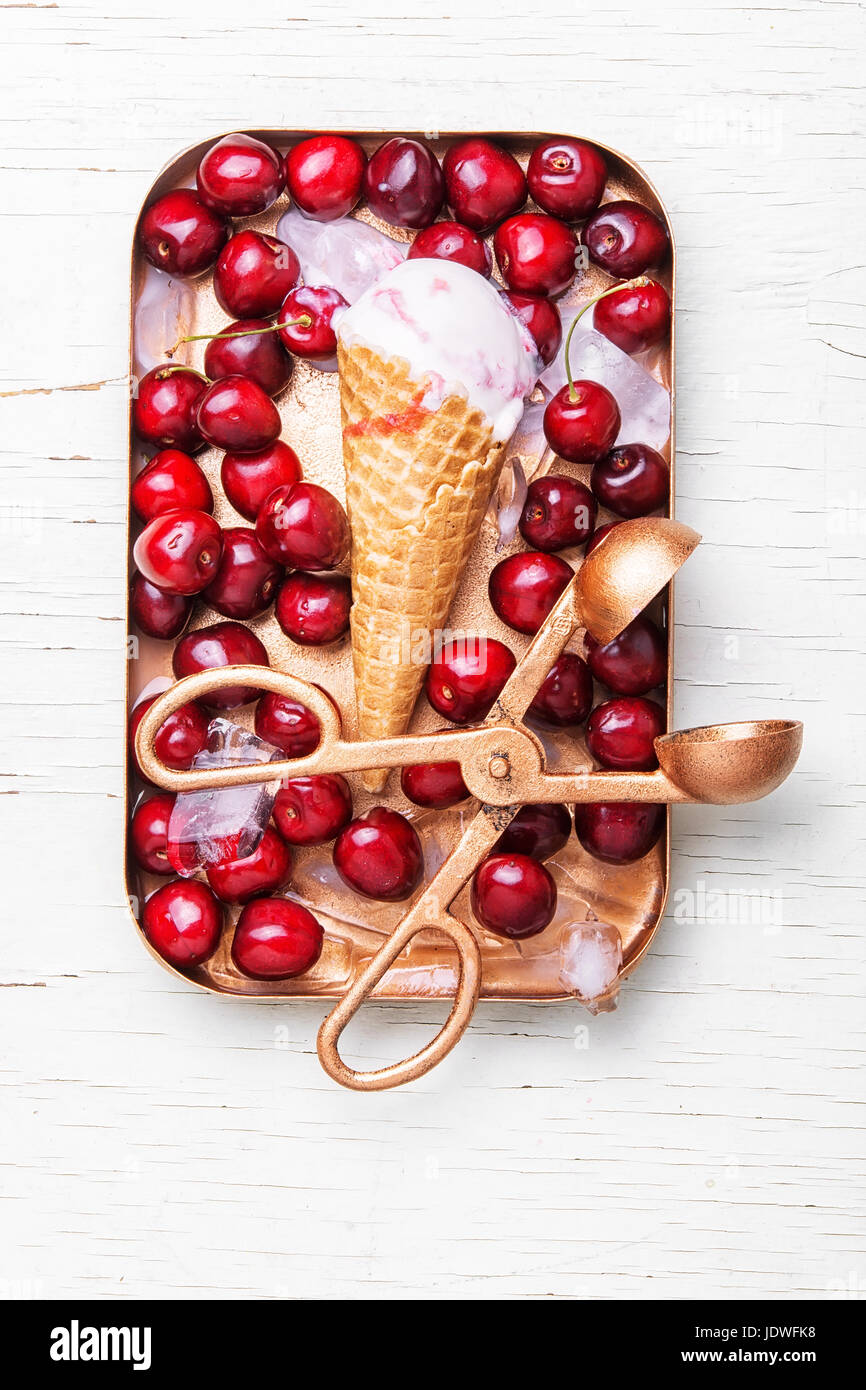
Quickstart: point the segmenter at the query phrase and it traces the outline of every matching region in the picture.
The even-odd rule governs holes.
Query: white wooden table
[[[864,484],[864,180],[861,7],[845,1],[702,6],[686,0],[613,8],[495,0],[451,7],[415,0],[413,19],[393,0],[287,6],[152,0],[145,6],[61,3],[4,6],[0,239],[0,601],[2,605],[0,838],[6,863],[2,937],[3,1113],[0,1293],[11,1296],[320,1298],[863,1296],[862,1072]],[[128,250],[135,212],[154,172],[179,148],[227,128],[308,125],[565,129],[602,139],[641,162],[669,205],[679,242],[679,515],[706,536],[678,583],[677,713],[681,724],[777,714],[803,717],[808,729],[799,771],[779,793],[753,807],[678,811],[670,914],[615,1014],[595,1019],[573,1007],[486,1006],[449,1062],[411,1089],[369,1097],[341,1092],[319,1071],[313,1046],[321,1005],[255,1006],[202,996],[154,968],[129,929],[121,883]],[[371,1007],[357,1031],[359,1056],[386,1060],[429,1034],[442,1009]]]

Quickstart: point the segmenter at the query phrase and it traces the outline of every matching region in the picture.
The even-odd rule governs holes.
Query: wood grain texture
[[[468,2],[449,14],[437,3],[306,4],[295,16],[266,0],[239,31],[236,4],[154,0],[140,13],[116,1],[77,4],[0,6],[4,56],[0,174],[0,700],[0,830],[9,868],[2,934],[3,1116],[0,1292],[8,1296],[352,1298],[864,1296],[863,1110],[864,492],[862,451],[866,352],[862,10],[856,3],[577,5]],[[445,1066],[405,1092],[359,1096],[338,1091],[317,1068],[313,1043],[321,1006],[260,1006],[200,996],[157,971],[129,930],[120,882],[128,249],[135,213],[155,170],[186,144],[234,127],[313,125],[567,129],[611,143],[642,163],[668,204],[679,241],[679,516],[706,536],[678,583],[677,707],[680,725],[785,714],[807,721],[799,772],[764,804],[677,810],[669,916],[616,1013],[595,1020],[571,1006],[487,1005]],[[355,1028],[358,1056],[378,1065],[428,1037],[444,1008],[370,1007]]]

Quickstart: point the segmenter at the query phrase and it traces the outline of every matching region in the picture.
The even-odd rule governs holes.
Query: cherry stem
[[[277,331],[285,327],[300,326],[309,329],[312,325],[312,317],[308,314],[302,314],[298,319],[289,321],[277,322],[266,327],[229,333],[190,335],[180,337],[166,355],[170,359],[180,346],[185,343],[199,341],[227,340],[247,336],[252,336]]]
[[[582,306],[570,325],[565,342],[565,365],[569,390],[569,400],[575,401],[577,394],[575,390],[569,359],[569,352],[572,335],[579,320],[588,309],[604,298],[614,293],[624,290],[643,288],[651,283],[647,276],[640,276],[634,279],[612,286],[590,299]]]

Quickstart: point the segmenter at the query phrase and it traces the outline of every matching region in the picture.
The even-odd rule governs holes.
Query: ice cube
[[[305,217],[293,207],[279,219],[276,236],[292,247],[299,259],[304,283],[310,286],[332,286],[351,304],[367,289],[391,269],[403,261],[409,248],[407,243],[396,242],[366,223],[352,217],[344,217],[328,223],[315,222]]]
[[[622,963],[622,942],[617,926],[599,921],[586,921],[563,929],[561,938],[559,979],[564,988],[576,995],[593,1013],[599,1010],[592,1006],[610,993],[618,978]]]
[[[189,332],[194,312],[194,292],[189,283],[171,276],[148,265],[145,271],[144,283],[135,308],[135,369],[143,374],[165,361],[167,352],[181,336]]]

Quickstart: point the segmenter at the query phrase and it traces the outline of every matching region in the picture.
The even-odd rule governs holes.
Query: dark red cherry
[[[457,724],[471,724],[483,721],[517,664],[513,654],[501,641],[483,636],[468,636],[445,643],[434,659],[427,673],[425,689],[429,702],[438,713]]]
[[[404,767],[401,774],[401,785],[404,795],[415,804],[426,808],[441,809],[453,806],[469,798],[470,793],[463,780],[459,761],[445,761]]]
[[[664,635],[652,620],[641,614],[630,623],[617,638],[602,647],[587,633],[586,637],[587,661],[593,676],[617,694],[630,695],[642,695],[664,683],[667,670],[667,646]]]
[[[418,233],[409,249],[408,258],[435,258],[460,263],[487,277],[491,274],[492,262],[489,250],[485,242],[473,231],[457,222],[443,221],[434,224]]]
[[[332,569],[340,564],[348,552],[350,540],[348,521],[343,507],[331,493],[316,484],[300,482],[280,487],[270,494],[258,515],[256,526],[257,536],[267,554],[274,560],[288,567],[314,571]]]
[[[616,400],[607,388],[596,382],[583,379],[562,387],[548,402],[543,418],[543,430],[549,445],[558,456],[570,462],[588,464],[595,463],[611,450],[621,427],[621,416]]]
[[[214,292],[222,308],[235,319],[269,317],[276,313],[287,294],[298,285],[300,277],[300,265],[294,250],[285,243],[267,234],[245,229],[230,239],[219,256],[214,274]]]
[[[222,551],[222,532],[215,520],[207,513],[191,509],[179,509],[155,516],[135,542],[133,552],[134,563],[149,582],[169,593],[187,596],[201,592],[216,574]]]
[[[489,597],[494,610],[500,619],[519,632],[527,634],[536,633],[573,577],[573,570],[567,562],[559,557],[541,552],[526,552],[513,555],[499,562],[489,576]]]
[[[304,286],[287,295],[279,313],[279,335],[286,347],[297,355],[310,360],[320,360],[332,357],[336,352],[336,332],[333,324],[334,314],[348,307],[348,303],[338,291],[330,287]]]
[[[339,640],[349,630],[349,618],[352,601],[351,585],[347,576],[340,574],[313,574],[296,570],[284,580],[277,595],[275,613],[279,624],[284,633],[294,641],[305,646],[323,646]]]
[[[232,665],[269,665],[268,653],[260,639],[248,628],[237,622],[227,621],[197,629],[185,635],[176,646],[173,656],[173,670],[177,679],[199,671],[217,669]],[[208,708],[218,710],[232,709],[258,698],[261,692],[257,687],[239,685],[225,687],[201,699]]]
[[[364,174],[364,191],[371,210],[383,220],[393,225],[414,229],[427,227],[434,221],[444,201],[444,180],[437,158],[426,145],[418,141],[395,136],[379,147],[370,159]]]
[[[159,793],[139,803],[133,815],[130,828],[130,845],[133,856],[140,868],[147,872],[162,876],[172,875],[174,871],[169,861],[167,851],[168,826],[175,800],[173,794]]]
[[[311,753],[318,747],[321,737],[321,727],[318,719],[306,706],[290,697],[266,691],[259,700],[256,710],[254,724],[256,735],[291,758],[301,758]]]
[[[488,140],[478,137],[470,137],[451,146],[444,157],[443,164],[448,203],[458,220],[475,231],[485,233],[521,208],[527,197],[526,177],[516,159],[507,151]]]
[[[631,519],[644,516],[667,504],[669,493],[669,466],[657,451],[644,444],[630,444],[618,447],[594,465],[591,477],[592,490],[600,502],[621,517]]]
[[[621,524],[619,521],[613,521],[599,527],[595,530],[587,543],[584,554],[585,559],[615,527]]]
[[[208,604],[225,617],[242,620],[254,618],[265,612],[274,599],[283,570],[263,552],[253,529],[245,527],[234,527],[223,531],[223,552],[217,572],[202,596]]]
[[[549,552],[584,543],[592,531],[596,516],[596,501],[589,489],[577,480],[567,476],[550,474],[534,480],[529,486],[519,525],[521,535],[528,544],[541,551]]]
[[[189,277],[197,276],[211,267],[230,234],[231,227],[227,219],[206,206],[194,191],[182,188],[173,190],[156,201],[144,212],[139,229],[139,238],[145,255],[152,265],[168,274]]]
[[[593,683],[591,674],[585,661],[575,653],[565,652],[558,659],[539,688],[529,708],[529,714],[548,724],[565,727],[581,724],[590,712],[593,696]]]
[[[133,621],[145,635],[158,640],[170,640],[179,636],[188,622],[193,606],[192,598],[166,592],[151,583],[139,572],[133,576],[130,591],[130,608]]]
[[[591,754],[602,767],[621,771],[640,770],[652,770],[658,766],[653,741],[665,731],[665,711],[654,701],[642,698],[620,697],[597,706],[593,711],[587,724],[586,737],[587,746]]]
[[[519,853],[493,854],[476,869],[471,886],[471,903],[473,914],[486,929],[500,936],[516,940],[536,935],[548,926],[556,912],[557,893],[554,881],[547,869],[535,859]]]
[[[277,396],[291,380],[294,365],[293,360],[283,347],[278,335],[270,330],[271,326],[267,319],[240,319],[227,325],[208,343],[204,358],[204,371],[213,380],[236,375],[250,377],[269,397]]]
[[[207,386],[206,380],[198,373],[190,369],[164,364],[149,371],[138,384],[133,406],[133,417],[135,429],[141,438],[163,448],[171,447],[195,453],[205,443],[195,421],[198,404]]]
[[[131,489],[131,501],[136,512],[146,522],[163,513],[179,509],[192,509],[209,513],[213,512],[213,496],[205,474],[189,455],[177,449],[169,448],[158,452],[136,476]]]
[[[286,158],[286,171],[288,191],[300,211],[313,220],[326,223],[349,214],[360,198],[366,159],[365,152],[357,141],[341,135],[325,134],[302,140],[292,148]]]
[[[280,439],[254,453],[225,453],[221,467],[221,482],[230,503],[247,520],[254,521],[267,497],[278,487],[300,481],[302,476],[301,464],[294,450]]]
[[[546,860],[565,846],[571,834],[572,818],[567,806],[555,803],[536,803],[523,806],[497,841],[492,852],[496,855],[525,855],[540,861]]]
[[[278,153],[262,141],[242,133],[234,133],[223,138],[207,151],[198,167],[196,180],[199,193],[208,205],[229,216],[245,217],[263,212],[275,202],[284,188],[285,176],[282,159]]]
[[[295,778],[285,781],[276,796],[273,809],[273,818],[280,833],[289,844],[299,846],[322,844],[332,840],[351,820],[353,807],[351,791],[347,780],[338,774]]]
[[[556,306],[543,296],[512,292],[504,295],[504,300],[514,311],[534,340],[538,354],[543,366],[549,366],[557,355],[562,339],[562,328],[560,316]]]
[[[322,927],[306,908],[284,898],[264,897],[247,904],[240,914],[232,942],[231,953],[234,964],[242,974],[258,980],[281,980],[295,977],[311,969],[320,957],[324,939]]]
[[[347,826],[337,838],[333,853],[334,864],[343,880],[359,894],[381,901],[399,901],[410,897],[421,880],[424,864],[422,848],[418,835],[411,823],[401,814],[380,806],[373,808]]]
[[[254,452],[265,448],[276,440],[281,430],[280,416],[273,402],[257,383],[248,377],[236,375],[219,379],[210,386],[201,398],[196,417],[199,430],[208,443],[229,451]]]
[[[576,272],[577,240],[573,232],[563,223],[544,214],[526,213],[511,218],[499,227],[494,237],[494,253],[504,280],[510,290],[531,294],[556,295],[564,291],[573,282]]]
[[[608,172],[604,157],[596,147],[584,141],[568,137],[557,137],[547,140],[533,150],[527,169],[527,179],[530,195],[542,211],[567,221],[583,220],[598,207],[604,191]]]
[[[212,890],[223,902],[231,904],[245,903],[256,897],[271,893],[283,887],[291,878],[292,862],[291,852],[279,834],[268,825],[255,850],[246,857],[210,865],[207,869],[207,878]]]
[[[613,276],[626,279],[642,275],[648,270],[663,264],[669,249],[669,237],[663,222],[646,207],[633,201],[622,200],[604,204],[584,226],[582,238],[592,261]]]
[[[161,887],[146,900],[142,915],[142,930],[153,948],[168,962],[179,969],[186,969],[202,964],[212,956],[218,945],[223,922],[223,910],[211,891],[205,884],[193,879],[178,879]]]
[[[155,751],[166,766],[178,770],[188,770],[197,754],[205,747],[209,721],[204,709],[196,702],[189,702],[167,717],[160,727],[154,743]],[[143,780],[147,781],[138,764],[135,752],[135,738],[140,722],[158,696],[154,695],[138,703],[130,715],[129,728],[129,746],[131,758],[137,773]]]
[[[587,803],[575,805],[575,829],[582,847],[595,858],[607,863],[620,865],[630,863],[645,856],[660,838],[665,825],[665,809],[664,805],[637,803]]]
[[[626,286],[599,300],[594,310],[593,327],[604,335],[623,351],[630,354],[638,353],[662,341],[669,333],[671,312],[670,300],[665,288],[650,279],[646,284]]]

